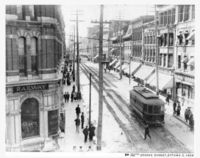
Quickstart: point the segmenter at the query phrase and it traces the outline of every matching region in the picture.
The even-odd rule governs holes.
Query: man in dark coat
[[[77,118],[75,119],[76,131],[78,134],[79,132],[80,120],[81,119]]]
[[[71,102],[73,102],[74,97],[74,93],[72,91],[71,96]]]
[[[67,103],[69,100],[69,98],[70,96],[68,91],[66,94]]]
[[[83,130],[84,126],[84,113],[82,111],[81,118],[81,127]]]
[[[86,143],[87,142],[88,134],[88,128],[87,125],[83,131],[84,137],[84,142]]]
[[[95,136],[95,128],[92,124],[89,130],[89,140],[92,141],[93,141],[93,137]]]
[[[180,116],[181,107],[180,104],[178,104],[177,109],[177,116]]]
[[[173,109],[174,115],[176,112],[176,105],[177,107],[176,101],[174,101],[173,105]]]
[[[66,91],[63,96],[65,101],[66,104],[67,96]]]
[[[76,112],[77,118],[79,118],[79,114],[81,113],[81,108],[80,110],[79,104],[78,104],[75,110]]]
[[[146,123],[145,128],[144,140],[146,140],[146,136],[148,136],[151,140],[151,137],[149,133],[149,125],[147,124]]]

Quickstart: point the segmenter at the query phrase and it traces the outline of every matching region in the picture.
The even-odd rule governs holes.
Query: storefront
[[[36,82],[34,83],[23,83],[23,85],[17,84],[10,84],[6,86],[7,95],[6,114],[6,151],[26,151],[41,150],[42,147],[47,139],[58,134],[59,124],[59,115],[61,96],[61,89],[60,85],[59,80],[54,80],[49,82],[41,83]]]
[[[191,106],[193,106],[194,102],[194,94],[195,96],[194,87],[194,78],[193,76],[189,76],[181,74],[177,73],[179,74],[176,74],[175,78],[176,84],[176,92],[178,100],[184,105]]]

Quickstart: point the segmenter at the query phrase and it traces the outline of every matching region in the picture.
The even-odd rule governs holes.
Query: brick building
[[[43,144],[53,136],[57,135],[59,123],[59,112],[61,100],[61,86],[60,77],[58,76],[57,69],[59,63],[65,51],[64,24],[60,8],[59,6],[49,5],[7,5],[6,8],[6,151],[21,151],[40,150],[42,144]]]

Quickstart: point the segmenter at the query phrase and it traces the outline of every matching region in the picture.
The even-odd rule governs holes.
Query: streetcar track
[[[138,123],[138,121],[135,121],[129,117],[129,116],[119,104],[113,96],[113,95],[108,92],[109,91],[115,95],[117,96],[118,101],[119,101],[129,109],[129,104],[118,94],[113,90],[107,90],[104,86],[104,91],[106,91],[107,96],[109,96],[117,107],[127,120],[131,123],[131,127],[138,131],[140,131],[140,130],[135,127],[132,126],[135,125],[140,126],[138,124],[143,125],[142,123]],[[152,128],[151,131],[162,140],[164,144],[170,147],[174,145],[173,144],[174,142],[180,146],[182,150],[183,146],[185,148],[183,143],[178,140],[164,127],[160,128],[159,130],[165,131],[164,132],[168,138],[167,139],[167,143],[163,136],[159,135],[162,133],[158,133],[158,129],[156,130]],[[133,140],[130,138],[130,134],[133,138],[131,130],[127,128],[117,116],[113,109],[108,103],[106,99],[104,97],[104,102],[106,103],[107,107],[118,123],[122,129],[125,133],[129,140],[129,142],[137,141],[139,140],[134,137]],[[97,81],[97,82],[93,83],[94,86],[97,91],[98,91],[98,86],[96,85],[98,82],[98,78],[97,76],[97,80],[93,75],[94,80]],[[82,65],[82,66],[85,70],[85,72],[89,72],[89,70],[91,71],[91,69],[90,69],[88,70],[84,67],[89,67],[84,65],[86,64]],[[184,150],[186,153],[188,149],[184,149]],[[140,137],[144,137],[142,136],[144,135],[140,134]],[[86,74],[88,73],[85,73],[87,77],[90,77]],[[92,74],[98,74],[96,73],[92,72],[94,73]],[[133,118],[136,119],[138,118]],[[140,128],[142,127],[138,127]],[[141,132],[137,132],[139,133]]]

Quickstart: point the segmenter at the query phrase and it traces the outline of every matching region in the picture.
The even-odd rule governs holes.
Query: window
[[[38,73],[38,57],[37,52],[38,54],[37,42],[37,38],[33,37],[32,39],[31,37],[31,65],[32,73],[33,75],[37,75]]]
[[[18,7],[17,5],[17,9],[18,19],[21,20],[25,20],[25,18],[26,14],[24,13],[26,13],[25,10],[26,9],[24,5],[19,5]]]
[[[174,24],[175,22],[175,9],[176,8],[172,9],[172,22],[170,23]]]
[[[144,104],[144,112],[147,112],[147,106],[148,105]]]
[[[192,5],[192,19],[195,19],[195,5]]]
[[[22,134],[22,138],[26,138],[36,136],[40,135],[39,134],[39,104],[37,100],[33,98],[27,98],[23,103],[21,107],[21,124]]]
[[[161,110],[160,106],[154,106],[154,112],[155,114],[159,114]]]
[[[164,25],[167,25],[167,19],[168,21],[167,17],[168,18],[167,16],[167,12],[164,12]]]
[[[181,66],[181,56],[179,54],[178,59],[178,67],[180,70]]]
[[[148,113],[152,113],[153,111],[153,106],[148,106]]]
[[[164,46],[167,46],[167,33],[165,33],[164,36]]]
[[[172,20],[172,11],[170,9],[168,12],[168,24],[171,24]]]
[[[182,5],[181,4],[178,8],[178,22],[182,22],[183,20],[183,16],[184,6]]]
[[[161,13],[160,16],[160,24],[163,25],[164,21],[164,13]]]
[[[190,9],[189,5],[185,5],[184,8],[184,21],[187,21],[189,18],[189,7]]]
[[[18,46],[19,63],[19,72],[20,76],[26,76],[27,74],[27,70],[26,72],[27,67],[26,56],[26,41],[24,37],[20,37],[18,41],[19,41]]]
[[[173,46],[173,33],[169,33],[169,46]]]

